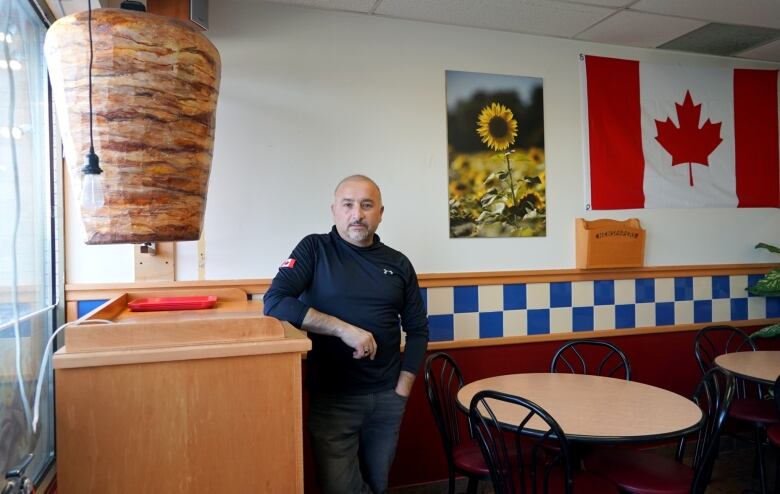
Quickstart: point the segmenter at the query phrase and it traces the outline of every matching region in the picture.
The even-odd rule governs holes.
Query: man
[[[280,268],[264,298],[265,314],[287,321],[307,331],[312,341],[312,349],[307,358],[307,386],[310,392],[308,425],[319,485],[325,494],[384,493],[387,489],[388,476],[395,452],[400,425],[407,398],[427,348],[428,323],[414,268],[404,255],[384,245],[376,234],[384,209],[379,188],[370,178],[354,174],[342,180],[336,188],[332,211],[334,226],[329,234],[313,234],[303,238]],[[400,352],[401,326],[407,335],[403,359]]]

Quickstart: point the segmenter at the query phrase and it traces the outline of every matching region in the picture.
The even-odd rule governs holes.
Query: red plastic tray
[[[217,296],[187,296],[185,297],[140,298],[128,303],[128,307],[133,311],[165,311],[184,310],[207,309],[214,307],[217,301]]]

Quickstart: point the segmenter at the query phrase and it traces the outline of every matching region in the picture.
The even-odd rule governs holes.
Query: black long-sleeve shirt
[[[381,243],[377,234],[371,247],[359,247],[345,242],[334,227],[330,233],[307,235],[295,248],[290,257],[280,268],[264,298],[264,314],[289,322],[300,328],[310,307],[371,332],[377,344],[377,352],[373,361],[368,358],[353,359],[353,349],[336,337],[311,333],[312,347],[307,360],[307,384],[310,389],[326,392],[353,394],[373,393],[394,388],[401,369],[416,374],[422,362],[428,341],[428,322],[415,271],[407,257]],[[403,360],[400,353],[401,325],[407,334]]]

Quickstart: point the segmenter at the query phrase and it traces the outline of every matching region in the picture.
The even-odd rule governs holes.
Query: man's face
[[[382,219],[383,207],[378,189],[372,183],[357,179],[345,182],[336,190],[334,203],[331,207],[334,223],[340,236],[346,241],[354,245],[363,247],[371,245],[373,241],[373,236]]]

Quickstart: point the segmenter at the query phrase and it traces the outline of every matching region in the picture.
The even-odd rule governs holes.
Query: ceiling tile
[[[627,6],[635,2],[637,0],[561,0],[569,3],[584,4],[616,8],[622,8]]]
[[[349,11],[365,13],[370,12],[376,0],[268,0],[274,3],[278,3],[334,10]]]
[[[608,18],[576,36],[577,39],[589,41],[629,46],[652,48],[678,37],[686,33],[703,26],[706,22],[628,11],[622,11]]]
[[[571,37],[611,14],[615,11],[602,7],[566,3],[553,0],[383,0],[376,11],[378,15],[456,25],[561,37]]]
[[[724,23],[780,28],[780,1],[776,0],[640,0],[631,6],[631,10],[633,10],[678,16]]]
[[[659,46],[659,48],[725,56],[729,56],[752,48],[780,38],[780,30],[772,28],[715,23],[710,23]]]
[[[780,62],[780,39],[767,44],[740,53],[736,56],[753,59]]]

